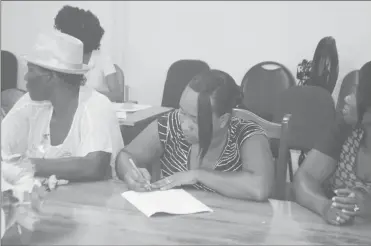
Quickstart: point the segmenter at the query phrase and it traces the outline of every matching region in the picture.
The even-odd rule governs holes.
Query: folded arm
[[[36,176],[48,177],[55,174],[58,179],[65,179],[71,181],[78,181],[82,182],[87,181],[94,181],[101,180],[105,177],[106,173],[106,164],[110,162],[111,154],[106,152],[100,151],[90,153],[83,157],[72,157],[52,159],[30,158],[31,162],[35,165]]]
[[[324,182],[333,174],[336,169],[336,160],[324,154],[317,150],[312,150],[308,155],[302,165],[298,170],[295,175],[294,180],[294,188],[296,199],[299,204],[320,215],[323,216],[324,210],[331,202],[326,196],[323,187]]]
[[[273,159],[268,140],[264,135],[255,135],[244,141],[240,149],[243,166],[242,172],[224,172],[204,170],[200,169],[197,174],[197,181],[226,196],[243,199],[246,199],[258,201],[265,201],[272,191],[274,179],[274,168]]]

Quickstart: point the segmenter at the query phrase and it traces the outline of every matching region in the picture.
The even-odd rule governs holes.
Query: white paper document
[[[127,117],[127,113],[125,112],[121,112],[117,111],[116,113],[116,117],[120,120],[125,120]]]
[[[137,111],[146,109],[151,107],[151,105],[140,104],[130,103],[113,103],[113,107],[116,112],[135,112]]]
[[[149,217],[157,213],[180,214],[190,214],[202,212],[213,212],[213,210],[195,198],[190,194],[182,189],[171,189],[164,191],[138,192],[133,191],[129,191],[122,193],[122,196],[148,217]]]

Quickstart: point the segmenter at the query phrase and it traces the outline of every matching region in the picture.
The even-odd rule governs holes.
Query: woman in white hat
[[[74,181],[100,180],[114,173],[108,173],[109,165],[114,163],[117,151],[123,147],[123,142],[117,118],[108,98],[92,89],[82,86],[85,81],[84,74],[89,71],[89,67],[83,64],[83,42],[69,35],[57,32],[47,35],[40,35],[30,55],[25,57],[29,71],[25,76],[28,92],[14,106],[6,116],[2,122],[1,142],[3,159],[16,154],[23,155],[29,158],[33,164],[36,176],[48,177],[55,174],[58,179]]]

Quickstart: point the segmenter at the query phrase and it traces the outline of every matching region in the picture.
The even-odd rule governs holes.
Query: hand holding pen
[[[151,176],[146,168],[138,168],[135,164],[132,158],[129,158],[129,163],[131,168],[127,172],[125,175],[125,181],[127,182],[129,189],[137,191],[147,191],[151,190],[151,183],[150,185]]]

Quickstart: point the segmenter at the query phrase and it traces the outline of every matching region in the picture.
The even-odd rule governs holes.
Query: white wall
[[[200,1],[186,2],[141,2],[127,1],[125,2],[71,2],[71,5],[89,8],[99,17],[106,32],[102,47],[110,51],[113,58],[124,70],[126,82],[131,88],[130,97],[144,103],[160,105],[167,68],[176,60],[189,58],[206,60],[211,67],[225,70],[233,76],[238,84],[249,67],[263,60],[274,60],[284,64],[296,75],[296,65],[304,58],[311,59],[318,41],[325,36],[334,36],[337,42],[340,62],[340,81],[345,74],[354,69],[358,68],[371,57],[371,34],[367,26],[371,21],[371,2],[241,2],[204,2]],[[38,32],[46,28],[51,28],[54,16],[63,4],[59,2],[2,2],[2,49],[9,49],[17,53],[24,52],[30,47],[29,41]]]
[[[180,58],[199,58],[208,62],[212,67],[224,70],[230,73],[239,84],[248,68],[261,61],[268,60],[274,60],[284,64],[296,74],[296,65],[304,58],[312,58],[316,45],[323,36],[333,35],[337,41],[340,63],[340,78],[352,69],[358,68],[370,58],[371,52],[371,34],[366,27],[371,21],[371,2],[250,2],[246,1],[232,2],[223,1],[217,2],[206,2],[194,1],[192,2],[126,2],[128,26],[126,32],[128,40],[124,58],[125,72],[133,88],[133,96],[143,102],[156,104],[160,103],[166,71],[172,62]]]

